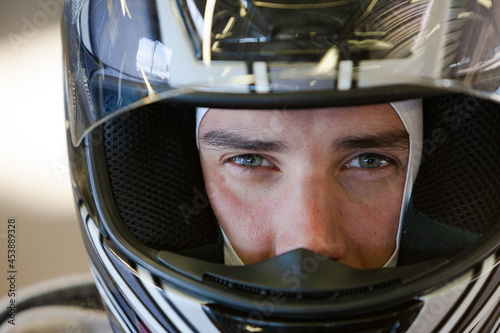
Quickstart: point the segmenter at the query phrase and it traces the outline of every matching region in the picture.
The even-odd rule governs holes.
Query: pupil
[[[261,162],[261,157],[258,155],[253,154],[249,154],[247,155],[243,155],[237,158],[240,162],[238,162],[242,165],[249,167],[257,167],[261,165],[262,161]]]
[[[364,162],[367,164],[372,164],[374,161],[374,157],[372,156],[367,156],[369,157],[365,157]]]
[[[377,157],[372,155],[370,155],[363,158],[363,162],[364,166],[370,168],[377,167],[378,165],[377,161]]]

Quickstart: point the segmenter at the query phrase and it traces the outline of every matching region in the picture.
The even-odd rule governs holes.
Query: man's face
[[[397,233],[408,160],[408,135],[399,117],[389,103],[369,106],[287,111],[268,110],[264,111],[211,109],[205,116],[199,128],[200,155],[209,199],[220,224],[237,254],[245,264],[255,263],[300,248],[314,251],[349,266],[359,268],[375,268],[383,266],[395,250]]]

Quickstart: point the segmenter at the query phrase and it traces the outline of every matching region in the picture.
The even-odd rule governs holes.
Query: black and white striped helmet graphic
[[[107,310],[113,330],[121,332],[500,332],[500,49],[500,5],[499,1],[405,0],[275,0],[271,1],[223,0],[133,1],[121,0],[67,0],[62,24],[67,128],[72,181],[85,245],[95,282]],[[419,122],[405,123],[407,133],[419,132],[419,140],[406,139],[417,159],[410,160],[411,186],[404,182],[405,198],[398,201],[397,248],[391,264],[361,269],[303,246],[244,266],[228,265],[229,238],[208,188],[207,171],[200,160],[200,110],[245,111],[311,112],[318,110],[391,104],[404,122],[396,103],[418,100]],[[241,136],[212,131],[212,147],[246,151],[244,163],[258,163],[260,156],[277,147],[254,140],[253,151]],[[287,128],[279,120],[263,125],[292,137],[293,129]],[[353,149],[361,140],[343,140]],[[244,182],[248,187],[259,178],[253,175]],[[238,144],[229,144],[226,137],[241,139]],[[365,162],[380,158],[375,150]],[[376,218],[367,218],[365,222],[376,224]]]

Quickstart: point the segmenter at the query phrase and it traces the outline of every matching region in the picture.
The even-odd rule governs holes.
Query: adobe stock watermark
[[[178,206],[180,212],[183,217],[186,224],[190,224],[190,219],[191,215],[199,216],[200,212],[209,206],[209,200],[206,191],[202,191],[195,187],[192,190],[194,195],[191,204],[184,202]]]
[[[20,32],[11,32],[7,34],[7,38],[10,44],[17,54],[20,51],[22,47],[38,36],[40,30],[46,27],[50,23],[50,19],[58,16],[64,3],[64,0],[40,0],[36,3],[39,6],[40,10],[36,12],[30,17],[23,16],[21,20],[23,24]]]
[[[301,287],[302,282],[310,278],[318,269],[321,263],[330,259],[314,251],[311,256],[307,256],[300,261],[300,263],[293,265],[288,269],[282,272],[281,279],[285,288],[282,293],[270,293],[266,299],[252,301],[257,310],[253,311],[247,316],[250,323],[254,322],[255,323],[261,322],[272,316],[275,312],[277,307],[282,304],[285,303],[290,296],[286,296],[286,292],[296,293],[295,298],[300,299],[302,295],[298,292]],[[323,253],[327,253],[331,250],[325,247]]]
[[[453,136],[460,131],[466,122],[471,116],[467,108],[463,105],[457,105],[454,109],[450,108],[443,112],[442,117],[442,125],[433,129],[429,136],[424,138],[421,147],[416,147],[416,149],[422,149],[422,163],[428,158],[434,154],[437,149],[445,144],[450,140],[452,140]],[[476,104],[476,109],[481,106],[472,98],[468,99],[472,101]]]
[[[8,284],[7,296],[9,300],[7,308],[8,313],[7,315],[8,319],[7,322],[11,325],[16,325],[17,306],[16,304],[17,282],[18,267],[17,258],[17,241],[16,234],[17,230],[16,225],[16,218],[9,218],[7,221],[8,234],[7,238],[7,252],[6,265],[7,269],[6,272]]]

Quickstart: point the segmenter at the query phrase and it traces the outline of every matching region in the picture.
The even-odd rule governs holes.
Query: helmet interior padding
[[[500,216],[500,132],[498,128],[500,121],[500,108],[498,104],[464,95],[452,94],[423,99],[424,119],[424,136],[422,162],[413,190],[413,194],[403,227],[400,264],[416,262],[440,256],[451,256],[471,244],[487,231],[492,225],[499,222]]]
[[[120,216],[125,226],[135,238],[148,247],[158,250],[167,250],[218,262],[223,262],[221,233],[207,197],[194,135],[195,117],[195,108],[186,108],[164,103],[148,105],[106,122],[103,127],[103,131],[106,160],[112,193]]]

